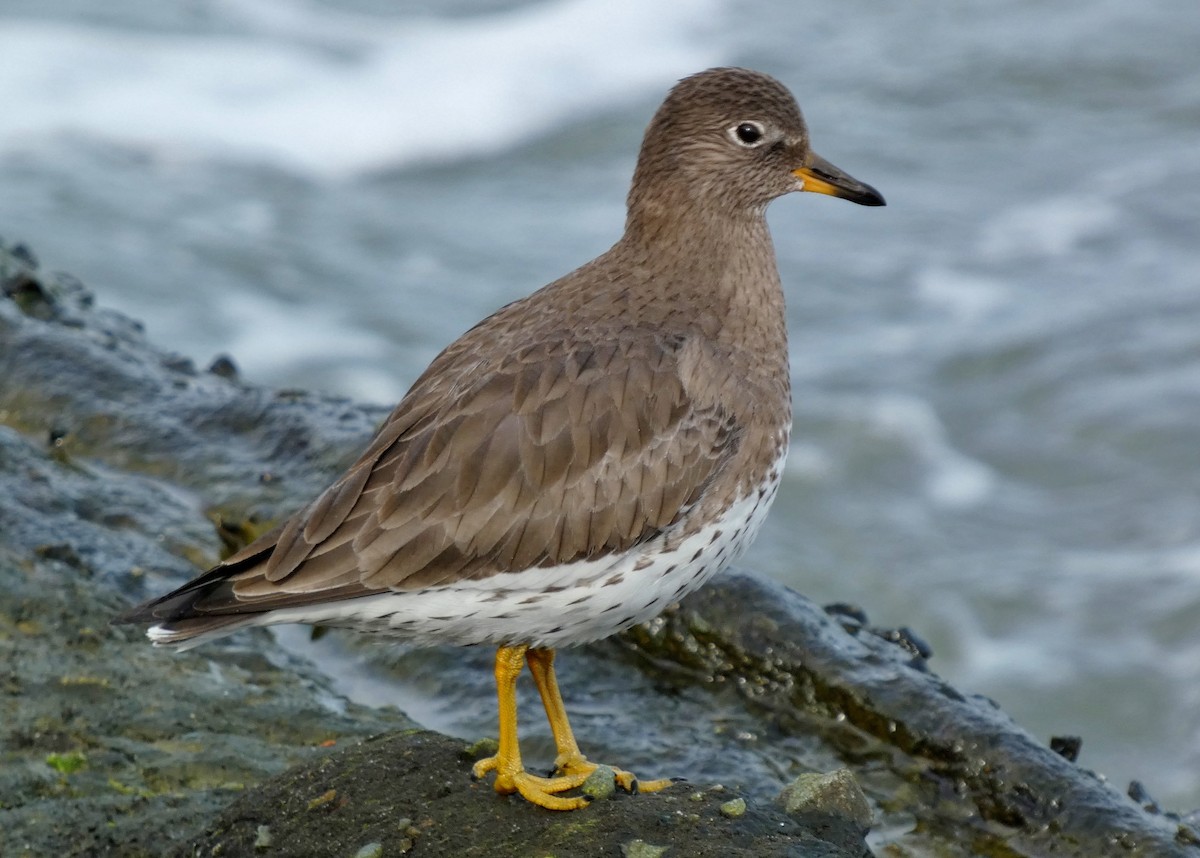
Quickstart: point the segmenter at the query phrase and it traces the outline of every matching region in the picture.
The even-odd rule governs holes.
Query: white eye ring
[[[766,141],[766,130],[762,123],[751,120],[746,120],[738,123],[728,129],[728,134],[733,141],[739,145],[748,148],[754,148]]]

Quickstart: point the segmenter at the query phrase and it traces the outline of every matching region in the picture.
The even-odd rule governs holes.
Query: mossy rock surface
[[[621,847],[638,841],[670,847],[666,854],[699,858],[740,858],[801,855],[825,858],[859,858],[868,855],[860,826],[828,818],[818,834],[811,820],[787,815],[778,803],[750,804],[742,815],[732,819],[719,811],[732,797],[724,788],[701,793],[684,783],[655,794],[617,794],[572,812],[548,812],[532,806],[518,797],[498,796],[487,782],[474,782],[469,775],[470,759],[466,744],[426,730],[387,734],[288,771],[238,798],[193,847],[179,855],[352,856],[370,844],[380,844],[383,855],[479,856],[489,858],[526,858],[530,856],[600,856],[620,854]],[[255,849],[265,826],[271,847]]]

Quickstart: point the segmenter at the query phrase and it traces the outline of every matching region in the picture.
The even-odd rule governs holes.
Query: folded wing
[[[563,338],[527,344],[489,362],[472,361],[466,352],[444,354],[399,404],[363,456],[341,478],[285,524],[174,593],[132,611],[124,620],[165,622],[253,613],[381,593],[411,591],[623,552],[671,528],[719,471],[737,443],[737,425],[718,407],[698,407],[687,394],[678,366],[678,344],[648,335],[583,346]]]

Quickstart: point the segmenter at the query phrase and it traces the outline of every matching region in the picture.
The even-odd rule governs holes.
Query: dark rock
[[[903,648],[919,662],[925,662],[933,656],[932,647],[908,627],[901,627],[897,629],[871,629],[872,633],[887,641]]]
[[[1081,737],[1075,736],[1055,736],[1051,737],[1049,745],[1052,751],[1058,754],[1068,761],[1073,762],[1077,762],[1082,745],[1082,741]]]
[[[13,245],[10,251],[13,258],[23,263],[32,269],[37,269],[39,264],[37,258],[29,247],[23,243],[18,243]]]
[[[238,369],[232,358],[227,355],[223,354],[213,359],[209,366],[207,371],[222,378],[231,379],[236,379],[239,375]]]
[[[826,774],[813,773],[801,775],[782,791],[779,799],[787,812],[793,815],[820,815],[842,818],[856,822],[865,832],[873,822],[873,811],[866,796],[849,770],[840,769]]]
[[[830,615],[841,619],[853,629],[864,627],[869,623],[868,615],[861,606],[843,602],[824,605],[824,610]]]
[[[1162,812],[1160,807],[1141,782],[1137,780],[1130,782],[1127,791],[1127,795],[1149,813],[1158,814]]]
[[[269,825],[272,856],[352,855],[369,844],[380,843],[383,855],[413,854],[496,858],[556,854],[591,856],[618,854],[619,845],[635,841],[670,846],[671,854],[701,858],[803,855],[854,858],[868,855],[854,826],[828,830],[819,837],[778,808],[747,808],[740,816],[722,813],[725,797],[707,793],[700,802],[690,800],[693,791],[682,785],[657,793],[597,800],[582,811],[562,813],[545,812],[516,797],[498,797],[487,784],[472,781],[469,774],[470,757],[463,742],[425,731],[405,731],[371,738],[343,751],[291,769],[237,798],[203,837],[179,855],[252,855],[262,826]]]
[[[203,555],[216,545],[194,508],[146,478],[56,460],[44,447],[0,426],[0,746],[0,856],[159,855],[197,833],[224,806],[247,787],[298,762],[328,753],[325,745],[408,723],[399,713],[370,710],[337,700],[310,666],[275,649],[263,633],[195,653],[174,654],[150,648],[136,630],[110,628],[109,619],[125,605],[121,582],[150,567],[185,576],[192,567],[177,554]]]
[[[937,676],[911,664],[909,652],[874,635],[850,635],[835,618],[800,595],[748,573],[730,571],[659,618],[622,636],[632,651],[646,655],[648,669],[702,678],[708,685],[729,684],[749,706],[783,733],[803,731],[828,745],[857,772],[867,794],[882,811],[882,823],[908,815],[936,834],[932,840],[959,844],[953,855],[989,854],[1097,856],[1119,855],[1200,856],[1179,844],[1194,833],[1181,823],[1153,815],[1100,779],[1041,744],[985,698],[963,695]]]
[[[795,593],[751,575],[727,573],[665,616],[618,639],[571,653],[559,671],[574,698],[629,688],[634,696],[613,718],[580,718],[575,731],[599,760],[617,740],[651,749],[642,759],[691,759],[694,786],[602,800],[570,815],[548,813],[469,781],[463,743],[423,732],[361,737],[413,726],[396,711],[355,706],[333,694],[327,680],[260,630],[179,655],[150,649],[137,629],[107,627],[107,620],[129,603],[174,586],[314,495],[355,456],[385,412],[329,397],[265,391],[214,372],[196,373],[149,344],[136,321],[92,306],[91,294],[69,276],[44,277],[21,255],[0,248],[0,792],[0,855],[159,855],[225,844],[223,854],[352,854],[380,843],[386,854],[538,854],[538,850],[615,855],[638,841],[681,855],[864,855],[860,822],[845,816],[795,818],[768,799],[804,770],[849,769],[872,804],[881,848],[913,855],[1200,856],[1189,821],[1152,813],[1029,736],[987,700],[962,694],[924,668],[915,634],[889,643],[848,611],[827,613]],[[486,653],[432,650],[402,657],[420,675],[440,678],[439,694],[464,705],[494,707]],[[746,798],[747,812],[734,820],[720,815],[720,804]],[[688,851],[697,831],[715,852]],[[325,837],[335,851],[323,852],[302,837]],[[737,789],[707,786],[718,777]]]

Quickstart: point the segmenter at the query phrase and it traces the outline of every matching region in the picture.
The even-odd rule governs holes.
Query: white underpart
[[[310,606],[281,609],[249,617],[246,622],[175,644],[184,649],[244,627],[290,623],[335,625],[430,644],[528,644],[546,648],[601,639],[654,617],[737,559],[756,536],[776,494],[788,448],[785,441],[782,455],[771,468],[766,482],[734,501],[718,519],[704,525],[673,548],[666,547],[672,536],[670,530],[630,552],[606,558],[532,569],[411,592],[392,592]],[[152,641],[167,643],[173,634],[166,626],[154,626],[147,632]]]

